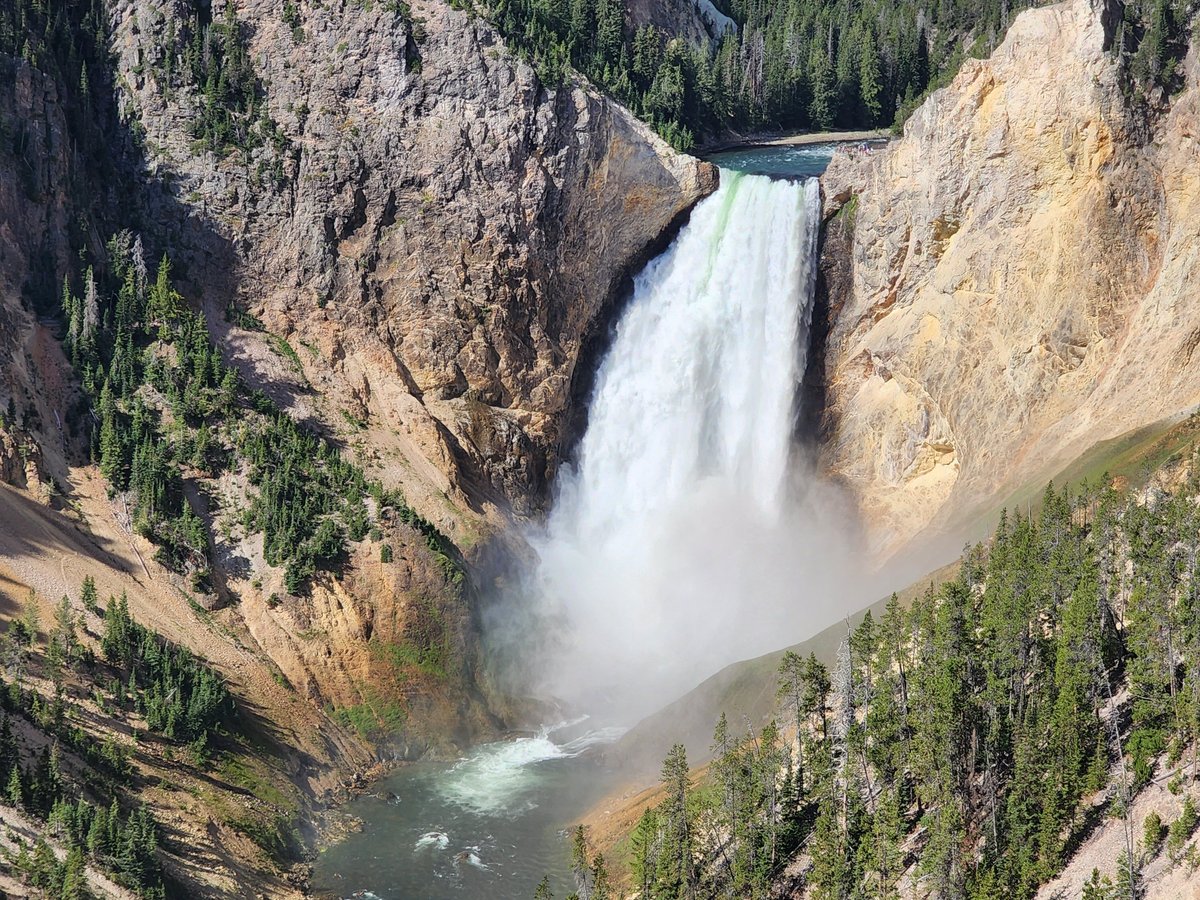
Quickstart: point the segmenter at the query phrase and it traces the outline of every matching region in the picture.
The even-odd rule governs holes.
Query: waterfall
[[[797,388],[804,373],[812,308],[820,205],[817,181],[789,182],[722,170],[720,190],[699,204],[673,244],[641,273],[598,376],[576,464],[561,471],[553,511],[534,545],[539,555],[539,591],[554,603],[559,646],[551,661],[548,688],[577,702],[649,708],[731,660],[787,644],[786,627],[807,562],[792,520],[797,501],[793,437]]]

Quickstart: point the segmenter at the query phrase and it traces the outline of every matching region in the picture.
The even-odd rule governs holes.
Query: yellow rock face
[[[1148,130],[1127,107],[1099,11],[1087,0],[1022,13],[990,61],[969,61],[949,87],[933,95],[907,123],[903,137],[881,153],[839,153],[823,180],[830,216],[853,195],[853,226],[826,243],[826,254],[849,254],[849,263],[828,287],[833,320],[825,362],[828,403],[823,465],[856,494],[877,548],[886,555],[925,530],[948,530],[1002,501],[1017,486],[1045,479],[1099,441],[1190,411],[1200,402],[1200,367],[1190,364],[1200,337],[1197,255],[1199,251],[1196,67],[1189,61],[1185,90]]]

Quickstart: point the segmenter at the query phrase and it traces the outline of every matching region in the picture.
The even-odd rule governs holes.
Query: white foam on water
[[[623,730],[608,728],[589,732],[569,742],[557,744],[549,736],[566,727],[579,724],[582,720],[545,727],[537,735],[479,746],[438,779],[437,790],[445,800],[467,810],[486,815],[516,814],[536,807],[536,792],[539,782],[538,765],[552,761],[575,758],[598,746],[609,743],[621,734]]]
[[[423,834],[419,837],[414,846],[414,850],[418,852],[431,849],[444,850],[448,847],[450,838],[446,833],[437,831],[431,831]]]
[[[490,872],[490,867],[482,862],[478,847],[471,847],[465,849],[456,856],[455,860],[456,864],[465,863],[479,870]]]

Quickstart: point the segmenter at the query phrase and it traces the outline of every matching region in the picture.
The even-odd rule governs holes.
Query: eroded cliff
[[[1184,62],[1184,85],[1167,112],[1151,116],[1128,101],[1111,41],[1115,14],[1101,2],[1075,0],[1022,13],[990,60],[968,60],[950,86],[934,94],[905,125],[904,136],[879,153],[839,152],[823,179],[829,223],[824,253],[830,328],[824,374],[826,398],[824,467],[856,494],[877,546],[887,553],[922,531],[951,532],[999,505],[1025,484],[1043,482],[1098,442],[1187,414],[1200,402],[1200,371],[1191,363],[1200,330],[1200,308],[1189,301],[1196,288],[1198,239],[1197,68],[1193,52]]]
[[[457,539],[464,518],[492,506],[524,513],[537,509],[562,436],[578,359],[621,286],[677,218],[716,185],[712,167],[675,153],[628,113],[581,83],[548,92],[484,22],[440,3],[416,3],[407,15],[395,4],[300,4],[297,24],[286,23],[276,0],[241,0],[237,15],[281,141],[250,152],[197,152],[189,129],[198,104],[197,90],[168,91],[163,66],[170,38],[187,28],[184,4],[149,2],[125,3],[118,14],[117,41],[130,104],[146,132],[150,178],[165,188],[153,209],[157,221],[178,223],[171,247],[188,261],[192,282],[217,312],[234,296],[299,351],[301,392],[321,397],[325,421],[357,433],[430,518]],[[246,358],[254,357],[253,336],[233,331],[224,338]],[[310,414],[314,402],[297,396],[298,410]],[[257,173],[278,165],[274,183]],[[236,282],[214,276],[233,270]]]
[[[124,223],[140,221],[149,253],[169,253],[185,297],[205,310],[223,356],[291,413],[340,441],[359,465],[394,488],[470,557],[493,526],[537,508],[569,423],[578,363],[592,342],[600,342],[625,282],[697,200],[716,186],[713,167],[675,153],[632,116],[581,82],[548,91],[480,19],[439,4],[301,4],[290,12],[266,0],[208,7],[176,2],[124,2],[113,7],[116,96],[138,174],[115,182],[131,193],[112,202]],[[347,581],[317,580],[310,598],[283,603],[280,573],[269,570],[254,535],[231,525],[251,494],[235,472],[202,489],[213,545],[218,602],[236,601],[255,638],[318,704],[346,705],[381,673],[377,649],[403,642],[405,623],[433,603],[440,632],[457,649],[470,642],[470,614],[443,589],[423,536],[402,524],[351,556]],[[57,285],[71,255],[68,126],[52,95],[33,117],[25,94],[55,90],[52,80],[17,62],[21,112],[35,122],[36,202],[23,230],[11,229],[5,311],[29,351],[8,372],[10,393],[34,411],[39,438],[69,458],[75,395],[62,357],[35,360],[34,347],[55,356],[55,312],[40,327],[18,302],[30,271]],[[242,136],[200,134],[215,87],[194,82],[193,72],[218,54],[256,106]],[[8,480],[29,487],[11,437],[4,455]],[[396,562],[379,567],[377,542],[385,537],[400,549]],[[5,190],[23,190],[15,174]]]
[[[79,583],[93,575],[102,596],[127,594],[133,617],[201,655],[225,677],[251,729],[243,744],[221,748],[220,765],[254,757],[257,768],[231,770],[209,791],[203,766],[174,762],[169,744],[138,751],[134,761],[149,787],[137,792],[169,827],[172,874],[215,897],[252,885],[267,896],[286,895],[289,831],[336,796],[342,781],[376,755],[449,754],[505,726],[480,693],[474,588],[454,557],[488,560],[490,535],[537,508],[578,404],[580,361],[602,342],[627,280],[716,181],[713,167],[675,153],[622,109],[580,81],[548,92],[482,20],[439,3],[397,4],[240,2],[233,5],[130,0],[112,5],[113,92],[120,123],[92,123],[51,68],[4,56],[0,107],[0,482],[0,614],[14,617],[30,596],[48,619],[63,592],[95,636],[100,624],[79,609]],[[184,300],[205,312],[220,356],[312,431],[329,436],[345,457],[406,498],[386,515],[372,505],[370,534],[350,544],[338,567],[289,594],[281,567],[267,565],[262,533],[245,523],[256,492],[243,462],[210,473],[178,458],[181,488],[203,521],[213,578],[201,587],[156,558],[156,547],[130,520],[136,497],[111,490],[92,464],[97,429],[61,341],[70,326],[56,303],[65,277],[77,293],[85,282],[80,259],[103,260],[103,242],[121,228],[142,239],[149,263],[167,253]],[[227,70],[255,100],[252,110],[219,137],[201,131],[214,89],[186,75],[231,48],[200,37],[209,17],[232,24],[245,59]],[[240,798],[261,787],[276,797],[245,812]],[[217,423],[210,433],[226,453],[235,423]],[[197,802],[181,801],[167,781],[170,768]],[[167,405],[143,384],[138,395],[154,408]],[[118,726],[96,719],[97,741]]]

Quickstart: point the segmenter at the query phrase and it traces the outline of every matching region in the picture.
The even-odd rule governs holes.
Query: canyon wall
[[[631,277],[717,181],[714,167],[675,153],[627,112],[581,81],[548,90],[481,19],[442,3],[299,3],[294,18],[275,0],[237,0],[236,13],[261,96],[263,141],[212,148],[197,137],[204,88],[160,77],[185,51],[181,35],[196,5],[182,0],[126,0],[112,4],[116,132],[83,131],[60,82],[20,59],[0,58],[0,132],[0,569],[0,613],[16,616],[28,595],[42,602],[44,622],[63,593],[76,599],[83,576],[94,576],[103,599],[126,592],[134,617],[205,657],[223,675],[264,742],[229,754],[286,794],[286,802],[258,804],[262,816],[313,816],[377,756],[449,755],[505,727],[479,680],[475,586],[404,516],[375,522],[379,534],[351,545],[340,573],[321,576],[299,597],[282,590],[282,570],[265,564],[261,537],[237,525],[252,495],[245,471],[185,476],[185,490],[208,526],[214,589],[208,597],[154,559],[156,547],[130,527],[128,497],[111,495],[88,456],[88,413],[62,348],[56,297],[66,272],[78,285],[81,246],[95,259],[113,230],[128,227],[141,234],[151,261],[168,252],[178,287],[191,305],[203,309],[223,358],[291,414],[332,439],[372,478],[402,489],[408,503],[481,568],[512,519],[539,511],[560,445],[568,438],[590,366]],[[286,866],[247,836],[240,780],[204,789],[205,774],[181,762],[173,780],[202,796],[186,803],[161,784],[162,754],[148,749],[135,760],[151,787],[139,796],[179,833],[178,875],[202,895],[223,896],[250,883],[267,896],[291,896]],[[446,658],[412,660],[412,630],[435,637]]]
[[[1185,59],[1183,86],[1166,111],[1151,116],[1128,102],[1110,40],[1116,14],[1095,0],[1074,0],[1021,13],[990,60],[968,60],[950,86],[934,94],[905,124],[903,136],[879,152],[842,151],[823,178],[827,223],[823,269],[829,331],[822,386],[826,398],[822,465],[856,495],[875,545],[886,554],[921,532],[946,532],[996,508],[1023,485],[1046,480],[1098,442],[1187,415],[1200,403],[1200,369],[1192,361],[1200,336],[1200,305],[1194,303],[1200,247],[1200,155],[1196,140],[1198,77],[1194,53]]]
[[[127,0],[113,5],[114,93],[123,129],[103,146],[73,134],[54,82],[19,60],[6,106],[30,131],[30,171],[17,164],[0,182],[0,202],[14,213],[4,219],[0,314],[6,355],[0,398],[15,397],[25,429],[5,434],[0,449],[6,482],[41,491],[33,449],[51,453],[56,482],[68,492],[85,452],[75,421],[79,396],[56,339],[55,292],[80,239],[96,252],[113,228],[139,230],[151,258],[168,252],[186,300],[203,309],[224,358],[293,415],[335,439],[369,475],[403,491],[408,503],[449,537],[469,561],[488,561],[492,534],[503,533],[510,516],[537,512],[581,390],[579,362],[600,346],[628,280],[717,179],[714,167],[674,152],[626,111],[580,81],[549,90],[480,18],[439,3],[300,3],[291,14],[273,0],[213,4],[214,23],[234,12],[260,97],[259,139],[213,147],[198,136],[205,89],[179,76],[196,7],[176,0]],[[474,690],[472,586],[445,585],[440,564],[416,529],[395,521],[379,536],[397,549],[395,562],[381,565],[375,542],[352,548],[345,579],[318,579],[307,597],[285,598],[280,571],[265,566],[260,538],[237,529],[236,514],[250,499],[244,477],[235,472],[195,487],[212,539],[216,604],[237,604],[233,615],[290,681],[318,706],[352,707],[395,674],[387,656],[417,619],[431,617],[454,649],[456,680],[431,687],[434,700],[396,685],[413,712],[405,755],[492,729]]]
[[[564,431],[578,362],[589,341],[601,334],[611,302],[675,221],[716,185],[714,168],[674,152],[627,112],[579,82],[549,91],[482,20],[438,2],[417,2],[407,14],[397,4],[301,3],[297,27],[285,22],[277,0],[237,0],[236,9],[270,112],[287,147],[221,154],[197,150],[189,129],[198,108],[198,91],[164,93],[159,72],[171,29],[188,4],[140,0],[119,7],[116,42],[129,111],[145,130],[148,176],[162,193],[150,196],[151,218],[169,228],[167,243],[185,261],[191,283],[219,318],[232,297],[298,350],[301,375],[256,351],[254,337],[232,328],[223,342],[276,386],[295,381],[290,399],[299,415],[314,415],[363,444],[385,478],[399,478],[415,505],[454,539],[469,542],[463,523],[492,508],[526,514],[539,508]],[[282,176],[272,185],[259,174],[273,165]]]

